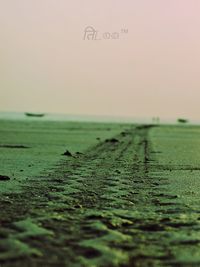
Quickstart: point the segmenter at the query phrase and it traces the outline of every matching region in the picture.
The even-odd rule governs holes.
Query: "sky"
[[[165,118],[185,117],[199,120],[200,112],[200,14],[200,0],[194,0],[86,0],[0,0],[0,110],[5,111],[67,113],[65,114],[141,117],[159,116]],[[91,40],[88,34],[84,40],[85,29],[88,25],[98,31],[96,40]]]

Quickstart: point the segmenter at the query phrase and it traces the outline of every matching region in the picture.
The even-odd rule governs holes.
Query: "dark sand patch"
[[[11,148],[16,149],[26,149],[31,148],[31,147],[23,145],[16,145],[2,144],[1,146],[0,144],[0,148],[10,148],[13,149]]]
[[[6,181],[10,180],[10,177],[5,175],[0,175],[0,181]]]

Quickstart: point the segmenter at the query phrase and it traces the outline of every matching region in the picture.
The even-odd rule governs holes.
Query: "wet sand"
[[[200,266],[200,237],[199,233],[200,225],[199,219],[200,205],[200,155],[199,144],[200,126],[171,126],[100,124],[69,123],[53,124],[48,121],[48,131],[46,126],[36,124],[19,126],[18,122],[9,129],[9,121],[4,121],[3,128],[1,122],[1,137],[0,150],[5,152],[0,157],[5,166],[0,168],[0,174],[10,176],[11,180],[0,181],[1,190],[0,199],[0,265],[5,267],[20,266]],[[29,146],[29,148],[19,148],[1,147],[8,144]],[[66,149],[72,152],[72,156],[62,156]],[[30,172],[28,166],[30,159],[33,165]],[[17,170],[23,168],[23,173]]]

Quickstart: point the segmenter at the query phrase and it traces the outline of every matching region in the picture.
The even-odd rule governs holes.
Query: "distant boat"
[[[31,117],[42,117],[46,115],[43,113],[25,113],[26,116]]]
[[[189,121],[187,119],[179,118],[178,117],[177,122],[182,123],[188,123]]]

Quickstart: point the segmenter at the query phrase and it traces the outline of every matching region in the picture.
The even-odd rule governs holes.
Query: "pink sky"
[[[116,116],[159,116],[165,118],[181,116],[195,119],[199,119],[200,113],[200,73],[200,0],[131,0],[127,1],[111,0],[96,1],[92,0],[75,0],[71,1],[63,0],[0,0],[0,33],[1,37],[0,48],[0,111],[32,111],[57,112],[75,114],[107,115]],[[99,32],[100,36],[105,32],[119,32],[123,29],[128,29],[128,34],[120,34],[119,40],[83,41],[84,28],[89,25],[95,27]]]

